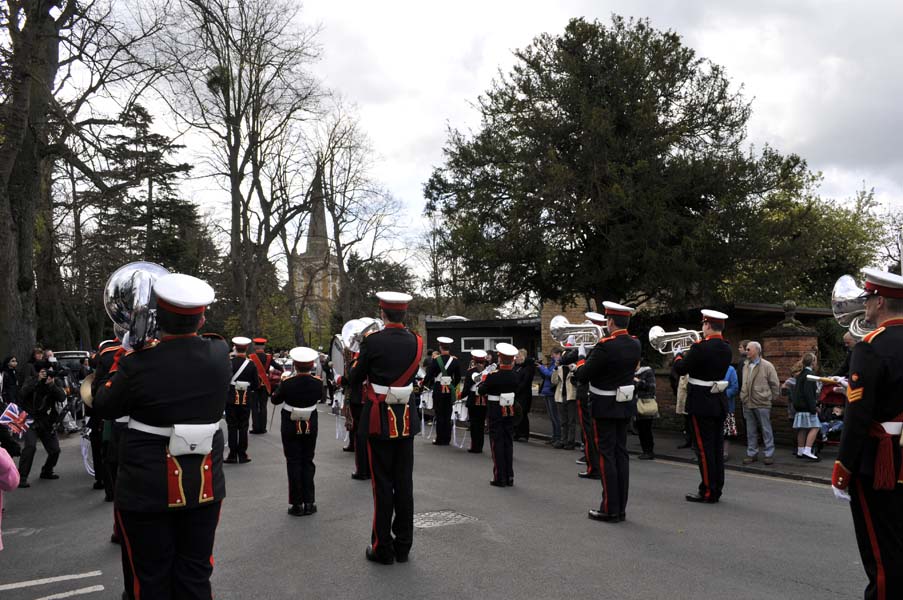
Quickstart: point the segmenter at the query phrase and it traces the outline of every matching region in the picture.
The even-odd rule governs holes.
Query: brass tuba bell
[[[831,301],[832,311],[835,318],[840,325],[847,328],[852,336],[858,340],[874,330],[875,326],[865,320],[865,301],[864,290],[859,287],[853,277],[849,275],[843,275],[836,282],[833,288]]]
[[[159,278],[169,274],[168,270],[157,264],[149,262],[133,262],[120,267],[110,276],[104,288],[103,297],[104,306],[108,315],[114,323],[114,327],[128,332],[128,343],[133,348],[141,348],[156,332],[156,310],[152,305],[152,295],[154,282]]]

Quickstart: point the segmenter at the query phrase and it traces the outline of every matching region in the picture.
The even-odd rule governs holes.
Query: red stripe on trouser
[[[371,485],[373,493],[374,512],[372,525],[372,529],[374,540],[372,544],[372,548],[375,553],[377,549],[379,541],[376,527],[378,508],[376,481],[375,471],[373,470],[372,459],[372,449],[369,438],[367,441],[368,461],[370,469],[371,479]]]
[[[493,464],[493,480],[498,482],[498,472],[496,456],[495,451],[495,444],[492,436],[490,433],[490,445],[491,453]]]
[[[708,500],[711,496],[712,492],[708,475],[708,467],[706,459],[705,449],[702,440],[701,432],[696,417],[692,416],[693,425],[698,447],[699,448],[700,462],[702,469],[703,486],[704,485],[706,489],[704,497]]]
[[[119,511],[115,509],[114,514],[119,527],[121,537],[126,549],[126,553],[131,567],[132,573],[133,590],[134,600],[140,600],[140,585],[137,572],[135,566],[130,542]]]
[[[602,511],[608,515],[608,495],[609,497],[608,487],[606,482],[605,465],[604,457],[599,448],[599,442],[597,426],[595,420],[593,422],[593,439],[594,439],[599,457],[599,469],[601,476],[603,488],[603,500]]]
[[[583,411],[580,400],[577,401],[578,418],[583,436],[584,453],[586,462],[586,473],[593,473],[596,466],[591,463],[589,448],[588,444],[590,439],[586,430],[585,423],[583,416]],[[598,443],[597,445],[597,453],[598,451]]]
[[[872,551],[875,558],[877,571],[876,575],[878,600],[886,600],[886,579],[885,572],[875,531],[861,481],[857,478],[856,483],[859,494],[860,504],[867,530]]]

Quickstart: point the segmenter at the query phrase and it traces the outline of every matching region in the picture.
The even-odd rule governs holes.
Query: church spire
[[[323,186],[321,166],[318,164],[312,184],[311,199],[311,215],[304,256],[326,257],[329,253],[329,242],[327,232],[326,210],[324,200],[325,195]]]

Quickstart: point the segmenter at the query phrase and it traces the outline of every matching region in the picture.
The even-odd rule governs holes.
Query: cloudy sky
[[[726,67],[729,76],[754,101],[749,141],[757,145],[767,142],[785,153],[795,152],[806,158],[813,169],[824,172],[823,196],[846,199],[864,186],[873,187],[882,203],[903,211],[903,118],[902,37],[903,3],[823,0],[762,0],[755,2],[726,0],[540,1],[466,0],[455,2],[308,0],[303,5],[301,20],[323,27],[319,39],[324,54],[314,69],[327,85],[358,105],[362,121],[378,154],[377,176],[407,206],[412,224],[418,223],[423,204],[422,186],[434,166],[440,164],[448,124],[462,130],[479,124],[471,104],[500,70],[507,71],[513,63],[511,50],[526,46],[540,32],[560,33],[571,17],[607,20],[612,13],[649,18],[655,28],[676,30],[698,54]]]

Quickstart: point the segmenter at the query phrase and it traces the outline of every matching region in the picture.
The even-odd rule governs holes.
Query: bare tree
[[[261,300],[257,276],[269,262],[270,249],[290,222],[305,211],[305,189],[297,193],[295,186],[303,182],[291,176],[277,181],[270,165],[283,161],[276,173],[302,166],[288,159],[303,122],[315,111],[319,88],[305,68],[318,56],[314,40],[316,30],[297,26],[298,5],[285,0],[182,0],[177,25],[171,29],[158,49],[174,65],[163,95],[184,123],[205,135],[211,146],[205,160],[210,173],[217,177],[229,195],[230,221],[230,258],[234,295],[240,303],[240,324],[246,332],[256,331]],[[292,189],[277,189],[288,184]]]

